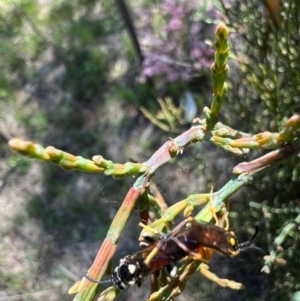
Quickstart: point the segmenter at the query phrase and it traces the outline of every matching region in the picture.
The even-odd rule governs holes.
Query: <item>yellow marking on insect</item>
[[[231,245],[231,246],[235,246],[236,244],[236,239],[234,237],[230,237],[229,242]],[[231,232],[232,235],[235,235],[233,234],[235,233]]]
[[[150,253],[144,261],[145,264],[148,265],[149,265],[150,261],[151,261],[158,251],[158,247],[155,247]]]

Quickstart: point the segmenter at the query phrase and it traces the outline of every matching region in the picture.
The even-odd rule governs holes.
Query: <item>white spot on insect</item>
[[[129,285],[133,285],[137,282],[134,280],[132,280],[128,282]]]
[[[128,266],[128,270],[130,274],[134,274],[135,273],[137,268],[136,265],[130,264]]]
[[[170,275],[173,279],[177,274],[178,270],[178,267],[176,266],[174,266],[171,271],[170,274]]]
[[[192,225],[190,222],[186,224],[186,229],[190,229]]]

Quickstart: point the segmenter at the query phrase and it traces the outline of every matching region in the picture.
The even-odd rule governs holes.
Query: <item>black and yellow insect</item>
[[[180,260],[186,257],[207,262],[209,262],[213,251],[232,257],[237,255],[241,252],[251,248],[256,248],[251,244],[258,232],[258,227],[251,239],[243,243],[239,243],[233,231],[228,231],[213,224],[198,222],[192,218],[188,218],[177,226],[169,233],[161,235],[159,239],[140,251],[127,256],[120,260],[120,264],[115,269],[110,279],[113,284],[120,289],[124,289],[130,285],[136,284],[140,286],[145,277],[167,266],[171,272],[171,276],[175,276],[177,264]],[[98,282],[87,275],[86,278],[94,282]]]

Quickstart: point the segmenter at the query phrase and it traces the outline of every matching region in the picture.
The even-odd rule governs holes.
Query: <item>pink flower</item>
[[[169,23],[166,27],[169,29],[167,30],[174,31],[180,31],[183,27],[182,21],[180,19],[172,18]]]

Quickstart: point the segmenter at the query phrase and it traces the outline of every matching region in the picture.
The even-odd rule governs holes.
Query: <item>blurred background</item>
[[[14,137],[33,141],[46,147],[52,145],[67,152],[87,158],[100,154],[106,159],[121,163],[132,161],[144,162],[170,137],[175,137],[189,128],[194,117],[203,117],[202,108],[211,104],[212,91],[209,67],[213,61],[213,46],[216,24],[223,20],[230,29],[229,90],[219,120],[236,129],[255,134],[264,131],[279,131],[287,118],[300,111],[300,62],[299,55],[300,5],[298,0],[274,0],[186,1],[171,0],[149,1],[89,1],[3,0],[0,4],[0,230],[0,300],[73,300],[67,293],[70,286],[84,275],[92,263],[113,218],[134,179],[130,178],[117,181],[103,175],[64,171],[55,165],[26,158],[14,153],[8,148],[7,141]],[[261,274],[263,263],[261,255],[253,253],[242,254],[239,258],[226,258],[215,255],[210,267],[218,276],[238,281],[247,287],[239,292],[221,288],[198,275],[194,276],[178,300],[298,300],[295,293],[300,290],[300,253],[299,224],[278,250],[278,255],[286,260],[286,265],[272,267],[270,274]],[[274,249],[274,239],[286,224],[293,223],[299,212],[300,197],[299,184],[300,160],[294,159],[284,166],[278,166],[263,173],[231,198],[229,207],[231,227],[242,240],[247,240],[256,224],[261,229],[255,244],[267,251]],[[198,143],[185,148],[184,153],[158,170],[153,180],[169,206],[193,193],[209,192],[212,185],[216,191],[233,178],[232,169],[239,162],[251,160],[263,155],[264,151],[251,151],[248,156],[237,157],[208,143]],[[138,250],[139,216],[136,210],[123,233],[113,265],[117,265],[120,258]],[[162,120],[166,127],[162,130],[145,117],[139,107],[143,107],[155,117],[160,108],[157,98],[172,97],[178,115],[170,125]],[[141,289],[135,286],[119,294],[118,300],[146,300],[149,290],[147,280]]]

